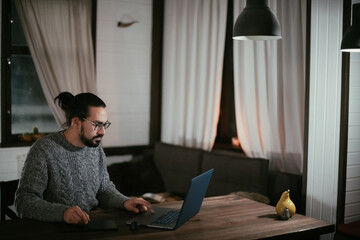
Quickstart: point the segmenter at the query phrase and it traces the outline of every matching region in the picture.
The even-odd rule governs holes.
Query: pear
[[[293,202],[291,201],[290,196],[290,190],[287,190],[282,193],[281,197],[276,206],[276,211],[279,216],[281,216],[286,208],[288,208],[290,217],[291,217],[295,214],[296,210],[296,208]]]

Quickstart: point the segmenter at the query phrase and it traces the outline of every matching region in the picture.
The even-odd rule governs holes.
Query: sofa
[[[199,149],[178,146],[161,142],[157,142],[154,147],[146,150],[144,154],[134,157],[131,161],[113,164],[108,167],[109,176],[119,191],[128,196],[143,196],[144,193],[161,193],[171,199],[179,200],[185,196],[190,180],[194,177],[214,167],[214,172],[208,188],[206,196],[215,196],[233,193],[244,194],[252,198],[260,199],[263,202],[275,205],[284,190],[291,189],[291,198],[296,206],[300,205],[301,195],[301,176],[269,171],[269,160],[261,158],[252,158],[248,157],[244,154],[227,150],[213,150],[210,152]]]

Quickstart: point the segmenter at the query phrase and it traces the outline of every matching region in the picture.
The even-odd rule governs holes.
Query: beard
[[[84,129],[82,126],[81,129],[80,138],[84,145],[86,145],[88,147],[98,147],[101,141],[102,140],[95,140],[93,139],[98,138],[102,139],[103,135],[101,134],[95,136],[90,139],[85,137],[84,133]]]

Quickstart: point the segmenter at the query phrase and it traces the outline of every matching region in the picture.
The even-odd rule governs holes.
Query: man
[[[66,115],[66,130],[61,132],[47,135],[34,143],[27,155],[18,189],[15,195],[15,206],[19,217],[47,221],[61,221],[74,224],[87,224],[90,220],[88,212],[98,207],[105,208],[117,208],[135,212],[153,211],[150,204],[142,198],[128,198],[116,190],[114,184],[110,181],[106,166],[106,157],[100,143],[105,131],[111,125],[107,117],[106,104],[94,94],[88,93],[82,93],[75,96],[68,92],[62,92],[55,99]]]

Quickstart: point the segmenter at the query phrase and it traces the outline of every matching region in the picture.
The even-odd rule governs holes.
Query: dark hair
[[[54,100],[54,102],[58,101],[58,104],[66,114],[66,123],[63,124],[70,127],[72,120],[73,117],[77,117],[81,119],[81,120],[88,117],[89,108],[90,106],[99,107],[106,107],[106,104],[97,96],[91,93],[82,93],[78,94],[75,96],[72,94],[68,92],[61,92]]]

